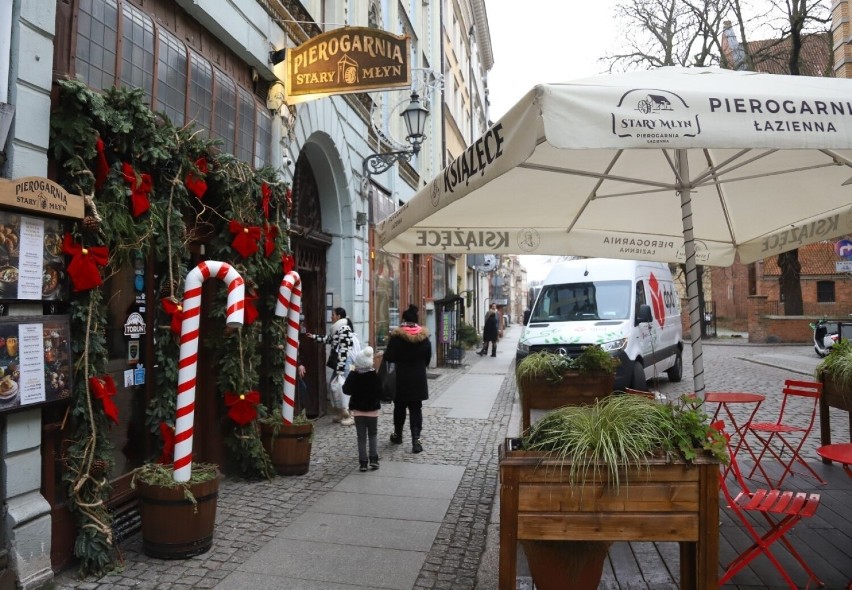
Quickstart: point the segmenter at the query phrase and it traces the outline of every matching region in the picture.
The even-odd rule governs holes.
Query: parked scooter
[[[816,354],[821,357],[825,357],[829,352],[831,348],[837,341],[839,337],[839,322],[834,322],[823,320],[819,320],[813,324],[812,323],[814,347]]]

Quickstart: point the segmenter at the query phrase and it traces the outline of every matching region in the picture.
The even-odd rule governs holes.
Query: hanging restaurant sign
[[[346,27],[330,31],[312,38],[300,46],[287,50],[286,94],[288,103],[300,102],[292,98],[299,96],[322,94],[341,94],[393,88],[409,87],[411,82],[410,67],[410,39],[406,36],[397,36],[382,30],[363,27]]]
[[[80,219],[84,218],[84,200],[82,196],[70,194],[58,184],[51,180],[41,177],[23,177],[10,180],[0,179],[0,206],[6,206],[38,213],[44,215]]]

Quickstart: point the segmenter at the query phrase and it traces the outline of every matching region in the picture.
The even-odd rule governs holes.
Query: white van
[[[682,379],[682,354],[683,348],[680,300],[668,266],[662,263],[613,259],[591,258],[560,263],[550,271],[535,302],[518,344],[517,359],[521,359],[532,352],[547,350],[573,357],[578,355],[584,346],[598,344],[620,360],[615,382],[615,389],[629,388],[647,390],[646,380],[666,373],[670,381],[677,382]]]

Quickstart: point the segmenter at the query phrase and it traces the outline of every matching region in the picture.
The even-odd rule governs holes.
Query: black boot
[[[359,461],[359,471],[362,472],[366,472],[368,467],[367,468],[368,464],[367,461]]]
[[[374,471],[379,469],[379,460],[378,456],[371,456],[369,460],[369,464],[370,470]]]
[[[401,432],[395,432],[390,435],[390,442],[397,445],[402,444],[402,436]]]
[[[412,431],[412,453],[416,454],[421,453],[423,449],[420,438],[420,431]]]

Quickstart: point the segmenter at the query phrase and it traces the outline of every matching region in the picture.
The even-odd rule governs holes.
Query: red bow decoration
[[[118,410],[112,398],[117,392],[115,384],[111,376],[105,375],[101,377],[90,377],[89,383],[95,398],[102,401],[104,412],[115,424],[119,424],[118,415]]]
[[[235,235],[234,239],[231,245],[239,254],[246,258],[256,253],[258,249],[258,242],[261,237],[261,228],[257,226],[245,226],[235,220],[229,221],[229,231]]]
[[[283,274],[286,275],[295,269],[295,261],[294,257],[290,254],[283,254],[282,256],[283,270]]]
[[[264,253],[267,258],[274,252],[275,246],[275,240],[278,234],[278,226],[271,224],[264,224]]]
[[[97,137],[96,142],[96,148],[97,154],[95,162],[95,186],[96,190],[100,190],[105,182],[109,169],[109,165],[106,158],[105,149],[105,145],[101,137]]]
[[[228,415],[234,422],[240,426],[245,426],[254,420],[257,416],[257,411],[256,407],[260,402],[260,396],[259,392],[254,390],[238,395],[230,391],[225,392],[224,399],[226,407],[228,407]]]
[[[259,315],[255,302],[259,299],[256,294],[250,295],[246,294],[244,300],[244,322],[246,326],[252,325]]]
[[[173,333],[174,333],[180,336],[183,318],[183,311],[182,304],[171,297],[166,297],[161,300],[161,303],[164,310],[171,318],[170,326]]]
[[[265,219],[269,220],[269,211],[270,203],[272,195],[272,190],[266,182],[263,182],[261,186],[262,199],[261,202],[263,214]]]
[[[169,464],[173,463],[175,442],[175,429],[163,421],[159,425],[160,434],[163,440],[163,446],[160,458],[158,459],[157,463],[162,464]]]
[[[61,250],[72,257],[67,269],[75,292],[87,291],[102,284],[102,280],[98,268],[107,264],[108,260],[108,248],[104,246],[94,246],[87,248],[74,242],[70,234],[65,233]]]
[[[152,183],[151,176],[146,173],[137,174],[134,168],[126,162],[122,164],[122,174],[125,181],[131,186],[131,197],[132,213],[135,218],[145,213],[150,208],[149,195],[152,189]]]
[[[187,189],[200,200],[201,200],[206,192],[208,187],[204,178],[198,175],[193,171],[189,171],[186,176],[184,183]],[[208,172],[208,164],[206,158],[202,157],[195,161],[195,164],[198,172],[206,176]]]

